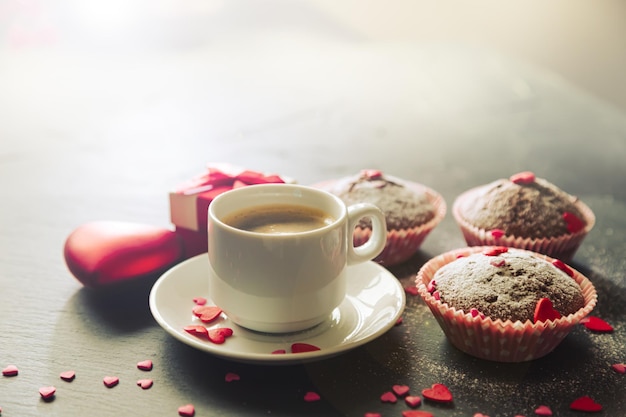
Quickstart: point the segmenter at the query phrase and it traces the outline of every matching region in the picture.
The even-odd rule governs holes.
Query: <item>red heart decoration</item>
[[[626,364],[622,363],[619,363],[611,365],[611,368],[615,371],[622,374],[626,374]]]
[[[535,323],[540,322],[551,320],[553,321],[557,319],[561,318],[561,314],[557,310],[553,308],[553,305],[550,299],[546,298],[541,298],[537,303],[535,309],[533,318]]]
[[[195,414],[195,409],[193,405],[192,404],[189,404],[181,406],[178,409],[178,414],[182,417],[193,417]]]
[[[15,365],[9,365],[1,371],[3,376],[7,376],[9,377],[18,375],[19,370],[18,369]]]
[[[568,276],[573,277],[574,273],[572,269],[570,268],[563,262],[560,260],[556,259],[552,261],[552,264],[559,269],[565,272]]]
[[[321,398],[319,394],[315,392],[310,391],[305,394],[304,399],[307,402],[312,402],[320,400]]]
[[[425,411],[417,410],[406,410],[402,412],[402,417],[434,417],[433,414]]]
[[[404,288],[406,293],[409,295],[413,296],[417,296],[419,293],[419,292],[416,286],[412,285]]]
[[[141,370],[147,371],[151,371],[153,367],[153,364],[151,360],[145,360],[137,363],[137,368]]]
[[[394,393],[398,396],[402,396],[407,395],[410,389],[409,386],[405,385],[393,385],[392,389]]]
[[[498,247],[494,247],[486,248],[482,253],[487,256],[497,256],[503,253],[509,252],[508,251],[508,247],[500,246],[496,246]]]
[[[40,394],[43,399],[48,400],[52,398],[55,395],[56,389],[54,386],[45,386],[47,387],[42,387],[38,390]]]
[[[114,376],[107,376],[103,378],[103,382],[104,384],[107,388],[111,388],[115,386],[119,383],[119,378]]]
[[[305,343],[293,343],[291,346],[291,352],[294,353],[302,353],[316,351],[321,350],[320,348],[314,345]]]
[[[570,212],[564,212],[562,216],[566,224],[567,230],[571,233],[577,233],[585,228],[585,223],[579,218],[574,214]]]
[[[534,173],[530,171],[524,171],[510,176],[509,180],[514,183],[519,184],[530,184],[534,182],[536,178]]]
[[[182,260],[183,255],[182,244],[177,234],[171,230],[149,225],[110,221],[99,221],[81,225],[70,234],[66,240],[64,248],[64,255],[67,266],[71,272],[80,282],[89,287],[99,287],[155,274],[166,269]]]
[[[194,303],[198,305],[204,305],[207,303],[207,299],[203,297],[194,297],[193,300]]]
[[[505,235],[505,231],[501,229],[494,229],[490,231],[490,233],[494,238],[498,239]]]
[[[613,332],[613,328],[610,324],[596,316],[589,316],[584,318],[580,321],[587,329],[598,332],[604,333]]]
[[[382,402],[391,403],[395,403],[397,402],[397,398],[395,394],[393,392],[389,391],[384,393],[383,393],[380,398],[380,399]]]
[[[551,416],[553,415],[552,411],[548,406],[544,405],[540,405],[537,409],[534,410],[535,414],[542,416]]]
[[[141,387],[143,390],[151,388],[153,384],[153,380],[149,379],[141,379],[137,381],[137,385]]]
[[[69,370],[71,371],[66,371],[61,373],[60,376],[60,378],[64,380],[69,382],[75,379],[75,371]]]
[[[405,398],[405,403],[409,406],[414,408],[419,406],[421,403],[421,398],[418,396],[408,396],[406,397]]]
[[[601,411],[603,407],[599,404],[594,401],[591,397],[587,396],[583,396],[574,400],[570,405],[570,409],[578,411],[595,412]]]
[[[424,389],[421,394],[427,399],[438,402],[453,402],[453,397],[450,391],[445,385],[440,383],[435,383],[437,384],[433,384],[431,388]]]
[[[222,311],[219,307],[215,306],[198,305],[192,309],[193,314],[197,316],[201,321],[205,323],[209,323],[215,320],[221,315]]]
[[[368,412],[364,414],[364,417],[381,417],[383,416],[379,413],[370,413]]]
[[[208,337],[210,341],[216,344],[221,344],[225,342],[226,338],[232,336],[233,330],[229,328],[223,327],[221,328],[219,327],[208,330]]]
[[[271,354],[286,354],[286,350],[284,349],[279,349],[272,351]]]
[[[237,374],[232,372],[228,372],[225,376],[225,381],[228,382],[238,381],[240,380],[240,376]]]
[[[195,336],[200,337],[208,337],[208,331],[206,327],[199,325],[188,325],[183,328],[183,330]]]

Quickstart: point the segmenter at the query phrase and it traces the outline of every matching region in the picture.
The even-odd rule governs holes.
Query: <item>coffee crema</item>
[[[333,223],[335,220],[331,215],[319,209],[302,205],[284,204],[272,204],[239,210],[224,217],[222,221],[227,224],[238,229],[253,232],[271,234],[284,234],[297,233],[315,230]]]

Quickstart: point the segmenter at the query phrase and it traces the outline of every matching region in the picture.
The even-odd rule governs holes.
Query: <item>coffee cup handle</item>
[[[348,265],[369,261],[373,259],[381,253],[385,246],[387,237],[386,223],[384,214],[379,208],[372,204],[366,203],[359,203],[348,207],[348,232],[349,236],[348,249]],[[352,233],[360,220],[365,217],[370,218],[372,225],[372,232],[370,237],[367,242],[360,246],[354,247]]]

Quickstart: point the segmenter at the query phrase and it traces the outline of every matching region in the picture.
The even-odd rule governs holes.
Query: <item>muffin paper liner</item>
[[[488,246],[475,246],[447,252],[431,259],[419,271],[416,278],[417,291],[430,309],[449,341],[460,350],[475,357],[500,362],[524,362],[542,357],[553,351],[578,323],[593,310],[597,302],[597,295],[594,286],[584,275],[572,268],[574,280],[579,284],[585,300],[585,306],[574,313],[556,320],[534,323],[529,320],[525,322],[485,318],[458,310],[434,298],[427,290],[427,286],[438,269],[462,256],[484,251]],[[554,258],[533,252],[536,257],[552,262]]]
[[[418,251],[425,239],[434,228],[442,221],[445,216],[447,208],[445,201],[441,195],[435,191],[423,185],[402,180],[387,175],[390,180],[398,182],[416,191],[425,193],[429,201],[435,207],[435,213],[433,218],[429,221],[421,225],[412,228],[388,230],[386,244],[384,250],[373,260],[385,266],[396,265],[407,260]],[[365,243],[371,237],[371,229],[357,227],[354,232],[353,241],[355,246],[359,246]]]
[[[584,239],[595,224],[595,216],[590,208],[580,200],[573,202],[581,213],[586,224],[585,228],[578,232],[549,238],[527,238],[510,235],[506,235],[499,237],[493,236],[490,230],[487,230],[476,227],[469,222],[462,216],[461,209],[463,203],[475,189],[471,189],[458,196],[454,202],[452,212],[455,219],[462,232],[466,242],[469,246],[488,245],[514,247],[548,255],[566,261],[571,260]]]

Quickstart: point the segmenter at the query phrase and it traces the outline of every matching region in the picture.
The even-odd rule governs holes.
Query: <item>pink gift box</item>
[[[294,182],[273,174],[266,174],[249,170],[228,164],[208,164],[206,172],[182,184],[169,194],[170,208],[170,218],[183,242],[186,257],[190,257],[198,254],[207,252],[207,212],[209,205],[214,198],[220,194],[231,189],[256,184]]]

